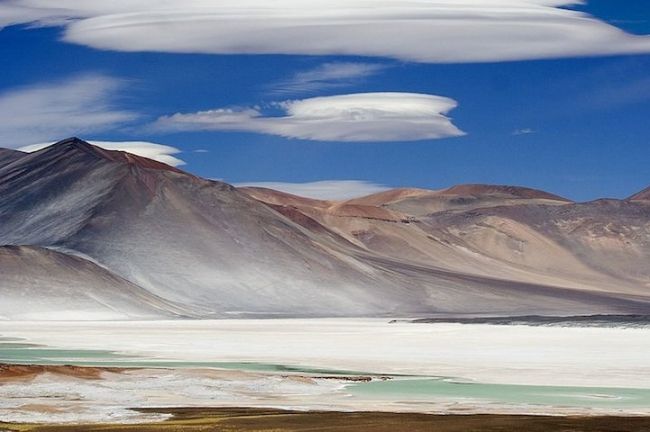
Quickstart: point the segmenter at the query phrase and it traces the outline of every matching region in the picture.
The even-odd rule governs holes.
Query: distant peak
[[[628,198],[628,200],[637,201],[635,200],[642,201],[650,201],[650,187],[647,188],[632,196]]]
[[[475,184],[460,184],[441,191],[442,194],[465,195],[486,195],[499,194],[506,195],[517,198],[528,199],[544,199],[558,201],[571,202],[570,200],[560,196],[540,190],[531,188],[515,186],[505,185]]]
[[[388,190],[364,197],[347,201],[350,203],[370,205],[386,205],[409,199],[416,199],[422,197],[455,196],[472,196],[476,197],[497,196],[510,199],[540,199],[565,202],[572,202],[570,200],[554,194],[535,189],[523,187],[503,185],[475,184],[462,184],[443,189],[435,190],[411,188],[401,188]]]
[[[350,204],[372,205],[379,206],[409,198],[420,196],[431,193],[431,190],[414,188],[395,188],[373,194],[363,197],[356,198],[345,201]]]

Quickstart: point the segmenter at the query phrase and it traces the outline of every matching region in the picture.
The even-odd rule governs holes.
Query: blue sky
[[[537,55],[532,45],[530,58],[514,59],[466,58],[437,61],[442,54],[422,48],[413,52],[382,52],[377,55],[333,55],[312,46],[303,49],[312,55],[298,54],[211,53],[210,40],[190,54],[185,47],[134,48],[117,39],[98,41],[52,16],[38,26],[31,25],[37,14],[31,8],[27,18],[7,19],[0,33],[0,54],[4,64],[0,72],[0,146],[16,148],[73,135],[103,141],[146,141],[175,147],[186,171],[234,183],[259,182],[301,183],[328,180],[361,180],[372,186],[439,188],[461,183],[515,184],[543,189],[580,201],[603,197],[626,197],[650,185],[650,49],[628,54],[628,40],[610,42],[621,46],[604,53],[597,52],[609,39],[584,49],[588,54]],[[350,121],[339,127],[339,114],[315,128],[309,115],[340,108],[343,95],[398,93],[397,98],[408,102],[407,111],[375,118],[376,104],[394,105],[392,99],[365,100],[361,116],[372,116],[371,133],[348,130]],[[594,0],[574,8],[635,35],[650,35],[650,3],[644,0]],[[98,107],[92,118],[65,114],[59,118],[47,112],[31,117],[33,99],[49,97],[56,102],[58,87],[80,95],[79,107]],[[527,44],[512,41],[522,49],[516,56],[526,57]],[[458,104],[445,112],[445,97]],[[52,129],[38,130],[36,122],[45,128],[53,121]],[[422,110],[433,113],[425,119],[420,116]],[[411,99],[414,95],[426,95],[425,99]],[[26,109],[11,108],[20,102]],[[449,44],[459,39],[452,33]],[[236,115],[235,121],[223,115]],[[303,50],[292,46],[286,50]]]

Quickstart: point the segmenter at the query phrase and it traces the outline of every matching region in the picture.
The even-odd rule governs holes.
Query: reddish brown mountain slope
[[[642,191],[628,198],[628,200],[639,201],[650,201],[650,186]]]

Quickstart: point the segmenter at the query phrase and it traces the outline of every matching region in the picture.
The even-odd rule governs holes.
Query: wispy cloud
[[[0,3],[0,29],[4,27],[19,24],[31,24],[35,26],[44,25],[65,25],[69,19],[81,17],[81,11],[73,8],[65,8],[42,4],[32,4],[28,1],[14,0],[8,0]]]
[[[280,182],[248,182],[234,184],[238,187],[259,187],[271,189],[309,198],[325,200],[343,200],[356,198],[380,192],[391,189],[384,185],[368,181],[354,180],[324,180],[320,181],[302,183]]]
[[[63,39],[70,42],[107,50],[191,53],[237,54],[357,55],[394,58],[411,61],[439,63],[511,61],[516,60],[599,55],[650,53],[650,37],[629,34],[603,21],[567,7],[584,2],[580,0],[448,0],[428,1],[406,0],[334,0],[317,2],[301,0],[270,1],[266,0],[184,0],[181,7],[176,2],[156,0],[121,1],[91,0],[11,0],[0,3],[0,26],[22,23],[65,26]]]
[[[116,108],[114,104],[116,94],[125,87],[122,81],[109,77],[98,75],[87,75],[60,82],[38,84],[14,89],[0,94],[0,141],[3,146],[13,148],[36,142],[53,141],[70,135],[83,135],[107,130],[127,123],[137,119],[138,115],[133,112]]]
[[[281,95],[306,94],[327,90],[345,87],[357,84],[365,78],[372,76],[387,68],[387,65],[375,63],[333,62],[329,62],[312,69],[298,72],[288,79],[267,85],[270,94]]]
[[[185,165],[184,161],[173,156],[181,152],[178,148],[150,142],[138,141],[104,141],[88,140],[89,143],[108,150],[115,150],[124,151],[158,161],[175,167]],[[26,152],[32,152],[40,150],[54,144],[54,142],[34,144],[21,147],[18,150]]]
[[[650,99],[650,77],[645,76],[639,77],[630,77],[625,80],[617,81],[607,81],[587,95],[579,98],[578,103],[589,109],[614,109],[640,103],[647,103]]]
[[[242,131],[268,134],[307,140],[348,142],[411,141],[460,136],[465,134],[453,124],[446,114],[458,105],[455,100],[439,96],[409,93],[363,93],[286,101],[274,104],[285,113],[281,116],[266,115],[258,108],[233,109],[221,108],[193,113],[179,113],[159,118],[152,128],[158,131]]]
[[[514,130],[511,134],[514,136],[518,136],[525,135],[533,134],[537,133],[537,131],[531,128],[521,128],[523,129],[518,129]]]

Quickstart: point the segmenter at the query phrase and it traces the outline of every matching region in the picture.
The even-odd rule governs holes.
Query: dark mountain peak
[[[540,190],[524,187],[504,185],[474,184],[460,184],[441,191],[442,194],[479,196],[484,195],[502,195],[513,198],[530,199],[544,199],[558,201],[571,202],[570,200],[563,197]]]
[[[0,148],[0,167],[7,165],[15,160],[19,159],[27,153],[16,150],[10,149]]]
[[[69,154],[73,152],[86,154],[98,159],[102,159],[110,162],[125,163],[143,168],[150,169],[169,171],[180,173],[185,172],[176,168],[158,161],[124,151],[114,150],[107,150],[89,143],[77,137],[72,137],[57,142],[50,146],[37,152],[44,154]]]
[[[650,187],[647,188],[632,196],[628,198],[628,200],[635,201],[650,201]]]
[[[70,149],[75,149],[92,152],[95,147],[89,143],[77,137],[71,137],[59,141],[51,145],[49,148]]]
[[[110,159],[103,154],[101,149],[77,137],[72,137],[57,142],[51,145],[33,153],[35,155],[40,158],[43,157],[52,157],[65,156],[68,158],[75,155],[90,156],[96,159]]]

